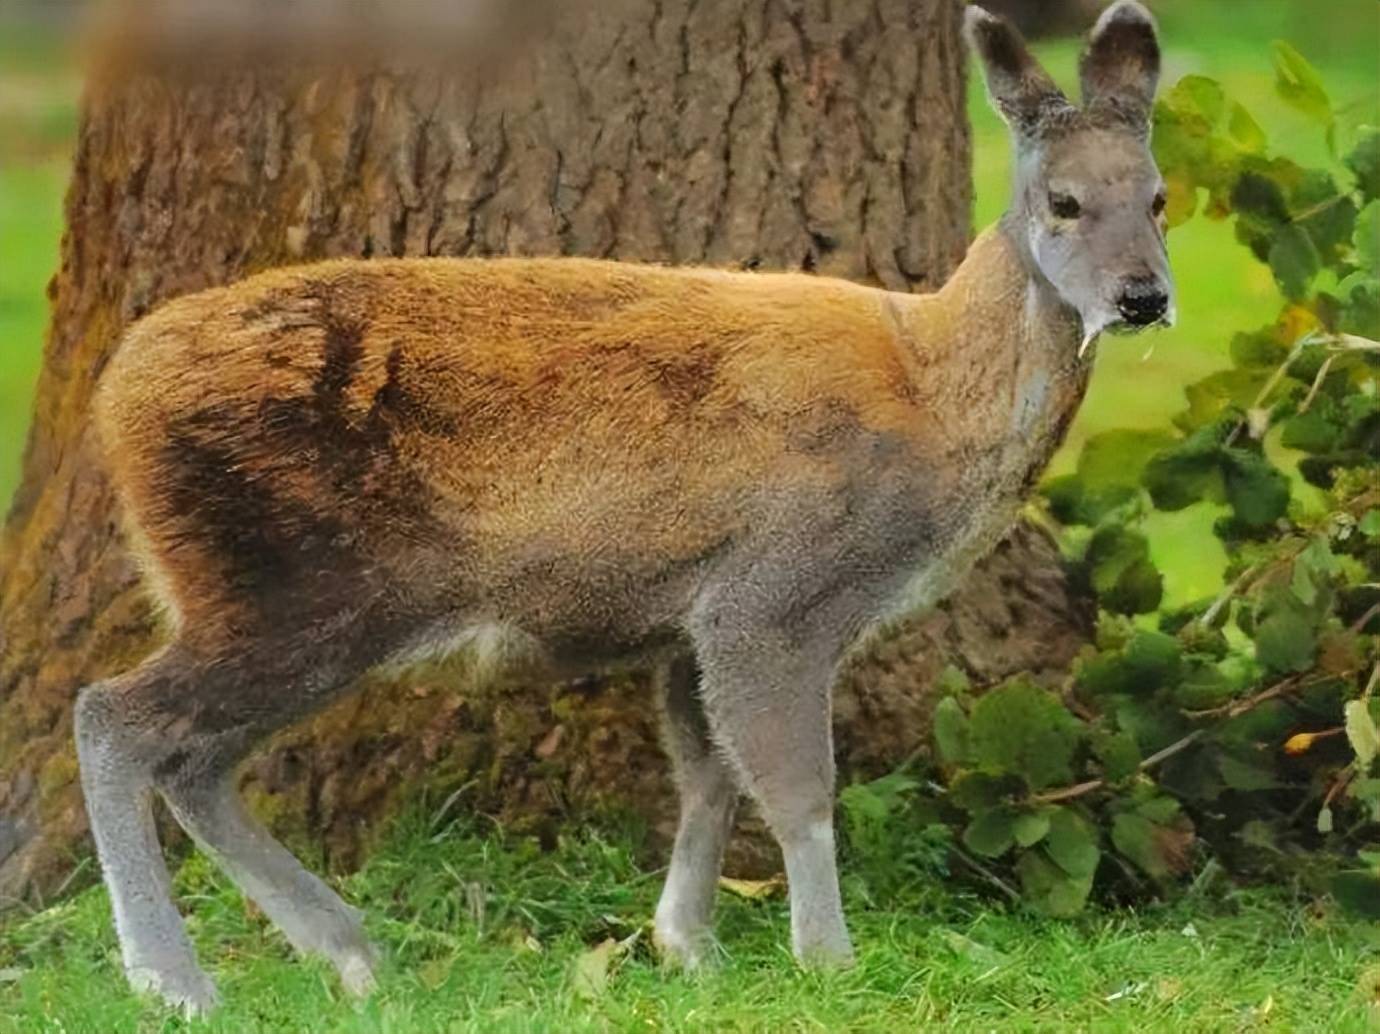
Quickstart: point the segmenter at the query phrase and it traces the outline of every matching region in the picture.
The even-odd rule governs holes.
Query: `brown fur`
[[[995,286],[1025,282],[998,236],[988,236],[949,287],[934,297],[907,297],[813,276],[689,270],[581,260],[444,260],[339,261],[266,273],[237,284],[176,300],[136,326],[103,378],[96,414],[114,476],[172,608],[193,634],[223,636],[258,621],[278,622],[277,607],[333,609],[369,594],[406,594],[438,618],[449,606],[518,624],[536,637],[579,640],[624,626],[637,641],[674,616],[588,613],[589,592],[554,601],[552,578],[577,577],[575,558],[597,558],[623,580],[655,586],[740,536],[756,515],[746,497],[807,484],[824,493],[868,476],[858,443],[885,440],[928,477],[931,497],[955,493],[962,460],[1000,448],[1022,359],[1007,345],[1009,310],[986,324],[966,309],[979,282],[998,308],[1011,308]],[[993,471],[997,493],[1014,497],[1054,444],[1053,436],[1020,470]],[[1079,390],[1070,390],[1061,408],[1071,413]]]

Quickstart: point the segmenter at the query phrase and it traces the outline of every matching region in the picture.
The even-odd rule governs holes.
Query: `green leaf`
[[[1023,852],[1016,865],[1016,870],[1021,882],[1025,898],[1033,907],[1050,916],[1067,917],[1078,914],[1082,909],[1091,891],[1093,880],[1091,875],[1076,877],[1070,875],[1047,858],[1040,849]]]
[[[1327,127],[1332,125],[1334,118],[1330,101],[1319,74],[1313,67],[1293,46],[1282,40],[1275,40],[1272,44],[1276,77],[1276,90],[1284,101],[1318,124]]]
[[[1082,737],[1082,727],[1055,695],[1025,680],[1014,680],[983,695],[973,707],[969,725],[973,757],[984,769],[1021,774],[1035,790],[1072,781],[1072,759]]]
[[[1241,367],[1266,367],[1272,372],[1286,357],[1289,351],[1289,345],[1284,342],[1275,328],[1271,327],[1249,332],[1237,332],[1232,337],[1229,350],[1233,365]]]
[[[1016,843],[1022,847],[1030,847],[1041,841],[1048,834],[1051,823],[1049,813],[1042,811],[1024,812],[1017,816],[1013,825],[1013,833]]]
[[[1209,709],[1220,705],[1235,695],[1235,686],[1215,664],[1196,661],[1188,666],[1188,670],[1182,681],[1175,689],[1173,699],[1178,706],[1190,711]]]
[[[1380,198],[1380,128],[1368,126],[1361,131],[1356,145],[1344,159],[1345,163],[1355,176],[1357,184],[1364,197],[1368,199]]]
[[[1342,436],[1344,429],[1315,407],[1304,413],[1295,415],[1284,422],[1280,442],[1284,447],[1312,453],[1325,453],[1335,449]]]
[[[1338,561],[1332,553],[1325,536],[1316,535],[1294,559],[1292,565],[1290,590],[1294,597],[1306,608],[1320,614],[1325,611],[1331,602],[1330,578],[1338,571]]]
[[[1373,276],[1380,267],[1380,200],[1373,200],[1363,208],[1357,217],[1353,234],[1353,243],[1359,264],[1371,271]]]
[[[1141,751],[1148,755],[1166,746],[1183,735],[1185,727],[1184,720],[1178,710],[1156,699],[1145,700],[1126,698],[1116,708],[1117,725],[1132,735]]]
[[[1362,517],[1357,525],[1358,530],[1363,534],[1369,537],[1380,537],[1380,509],[1371,507]]]
[[[1096,869],[1101,853],[1097,845],[1095,832],[1077,813],[1066,807],[1058,807],[1050,813],[1050,825],[1045,845],[1051,859],[1068,875],[1076,877],[1091,877]]]
[[[1224,751],[1217,756],[1218,768],[1226,785],[1232,789],[1247,792],[1274,789],[1281,785],[1272,767],[1263,759],[1247,756],[1240,756]]]
[[[1292,566],[1291,585],[1291,591],[1304,605],[1310,607],[1316,602],[1318,595],[1318,590],[1307,565],[1296,561]]]
[[[1268,262],[1282,293],[1291,300],[1302,300],[1307,296],[1310,283],[1321,269],[1321,258],[1311,237],[1301,226],[1291,224],[1282,228],[1274,237],[1268,255]]]
[[[1178,679],[1181,672],[1182,650],[1180,642],[1173,636],[1150,630],[1139,630],[1125,648],[1125,659],[1136,685],[1153,690],[1172,683]]]
[[[1279,673],[1305,672],[1312,666],[1316,650],[1316,629],[1302,614],[1292,610],[1280,609],[1269,614],[1257,624],[1254,636],[1257,660],[1266,668]]]
[[[1228,119],[1228,131],[1233,140],[1245,151],[1252,153],[1264,153],[1267,141],[1264,132],[1247,110],[1238,102],[1233,101],[1230,106],[1230,113]]]
[[[1021,777],[1013,775],[996,775],[988,772],[973,771],[961,773],[950,783],[949,798],[958,807],[972,813],[991,808],[1022,793],[1025,787]]]
[[[1077,475],[1089,489],[1104,489],[1114,487],[1138,487],[1143,468],[1155,454],[1176,444],[1178,440],[1172,433],[1159,430],[1115,429],[1097,434],[1088,439],[1080,452],[1077,467]]]
[[[1344,870],[1335,874],[1330,881],[1331,893],[1345,911],[1358,918],[1370,920],[1380,920],[1380,875],[1366,870]]]
[[[1293,222],[1308,234],[1325,265],[1341,257],[1342,249],[1352,237],[1357,208],[1351,197],[1339,191],[1336,181],[1331,173],[1323,169],[1310,169],[1305,172],[1292,191],[1290,206]]]
[[[1224,486],[1228,503],[1232,506],[1236,520],[1245,527],[1254,530],[1267,528],[1286,514],[1290,496],[1289,479],[1262,455],[1240,449],[1228,449],[1223,452]]]
[[[1215,124],[1220,121],[1225,110],[1225,95],[1220,83],[1208,77],[1195,74],[1190,74],[1182,77],[1175,87],[1175,92],[1183,92],[1191,101],[1193,110],[1200,114],[1210,123]]]
[[[1380,733],[1365,701],[1360,699],[1347,702],[1344,709],[1346,735],[1356,755],[1358,768],[1364,772],[1371,764],[1380,751]]]
[[[1144,483],[1156,508],[1167,511],[1176,511],[1204,500],[1221,501],[1223,491],[1217,453],[1181,450],[1163,453],[1150,463],[1144,473]]]
[[[1129,614],[1144,613],[1154,610],[1162,597],[1162,577],[1150,559],[1148,542],[1143,534],[1121,525],[1107,524],[1097,530],[1089,543],[1084,560],[1090,583],[1105,608],[1115,613]]]
[[[951,764],[962,763],[970,757],[969,725],[967,716],[956,699],[950,696],[943,699],[936,707],[933,721],[935,739],[942,759]]]
[[[1175,416],[1174,423],[1185,431],[1194,431],[1226,423],[1229,417],[1235,417],[1233,410],[1244,411],[1253,404],[1272,371],[1260,368],[1233,368],[1215,372],[1185,387],[1184,392],[1189,408]],[[1204,441],[1195,443],[1196,447],[1190,452],[1206,452],[1208,443]],[[1214,437],[1212,444],[1219,446],[1225,435]],[[1190,448],[1186,440],[1181,450]]]
[[[1152,820],[1140,813],[1122,813],[1115,816],[1112,827],[1111,838],[1116,850],[1152,878],[1162,880],[1181,872],[1185,861],[1184,834]],[[1191,841],[1191,834],[1186,838]]]
[[[1093,736],[1092,745],[1094,753],[1103,766],[1102,776],[1110,783],[1119,782],[1135,774],[1138,769],[1142,756],[1134,738],[1128,731],[1123,730],[1115,733],[1104,733]]]
[[[961,696],[967,694],[971,688],[971,682],[965,671],[953,664],[947,664],[936,679],[935,688],[941,693],[952,696]]]
[[[1156,611],[1163,597],[1163,575],[1148,557],[1138,561],[1125,570],[1114,588],[1102,597],[1101,601],[1106,608],[1116,613],[1127,614],[1142,614]]]
[[[1047,480],[1040,488],[1049,503],[1052,515],[1062,524],[1094,526],[1118,508],[1136,498],[1137,489],[1127,486],[1112,485],[1101,489],[1090,489],[1078,474],[1069,474]]]
[[[1289,222],[1289,211],[1285,194],[1279,181],[1262,170],[1249,170],[1243,172],[1232,189],[1231,200],[1233,210],[1240,216],[1250,217],[1258,222],[1260,231],[1269,231]]]
[[[1008,808],[999,807],[978,813],[965,829],[962,839],[965,846],[978,855],[989,858],[997,858],[1007,852],[1015,843],[1013,814]]]

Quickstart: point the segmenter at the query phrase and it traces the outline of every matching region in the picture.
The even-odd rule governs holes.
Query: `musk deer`
[[[134,545],[174,627],[169,644],[134,670],[83,690],[75,728],[85,797],[130,981],[194,1012],[215,1002],[173,902],[150,811],[153,792],[300,951],[325,954],[354,992],[371,988],[373,956],[358,915],[248,815],[232,786],[232,767],[270,733],[325,706],[371,666],[476,640],[522,642],[560,672],[631,660],[658,665],[664,737],[679,788],[681,816],[654,930],[667,956],[693,966],[712,944],[710,919],[721,856],[740,790],[754,798],[785,855],[794,953],[806,962],[850,959],[835,864],[829,691],[842,654],[884,614],[934,603],[1003,532],[1081,403],[1099,331],[1168,322],[1172,308],[1162,214],[1165,191],[1146,144],[1159,60],[1153,19],[1138,3],[1122,0],[1096,22],[1081,62],[1082,107],[1069,102],[1005,21],[969,7],[965,31],[1015,143],[1013,203],[938,294],[918,297],[820,277],[555,259],[337,261],[278,270],[171,302],[132,328],[102,378],[95,417]]]

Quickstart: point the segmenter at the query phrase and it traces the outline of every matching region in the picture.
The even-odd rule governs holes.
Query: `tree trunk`
[[[91,392],[124,327],[166,299],[277,265],[330,256],[580,254],[630,260],[800,268],[917,291],[937,287],[962,257],[970,224],[970,185],[958,0],[639,0],[619,7],[561,8],[537,41],[503,59],[504,75],[362,65],[325,69],[280,63],[133,63],[89,88],[81,116],[60,270],[49,287],[54,311],[22,481],[0,541],[0,900],[52,889],[85,849],[86,824],[71,741],[71,705],[80,686],[134,665],[159,639],[157,621],[118,530],[110,489],[85,435]],[[333,867],[352,865],[381,820],[420,792],[464,788],[460,806],[488,810],[516,828],[546,833],[572,812],[630,806],[663,830],[673,809],[643,676],[624,676],[483,692],[454,675],[428,669],[394,679],[373,678],[332,710],[279,736],[244,767],[242,781],[253,804],[280,832]],[[838,694],[838,741],[845,772],[880,772],[927,742],[932,678],[951,660],[986,682],[1018,669],[1053,670],[1069,660],[1087,618],[1065,589],[1051,544],[1029,530],[1016,534],[940,613],[902,627],[850,667]]]

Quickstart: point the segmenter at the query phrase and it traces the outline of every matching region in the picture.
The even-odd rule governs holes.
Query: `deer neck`
[[[1037,269],[1013,220],[1005,220],[976,238],[959,268],[937,295],[907,298],[902,319],[904,345],[909,351],[918,391],[929,400],[945,441],[946,454],[994,462],[1001,487],[1020,492],[1040,473],[1060,443],[1085,393],[1092,364],[1092,351],[1079,358],[1080,320]]]

